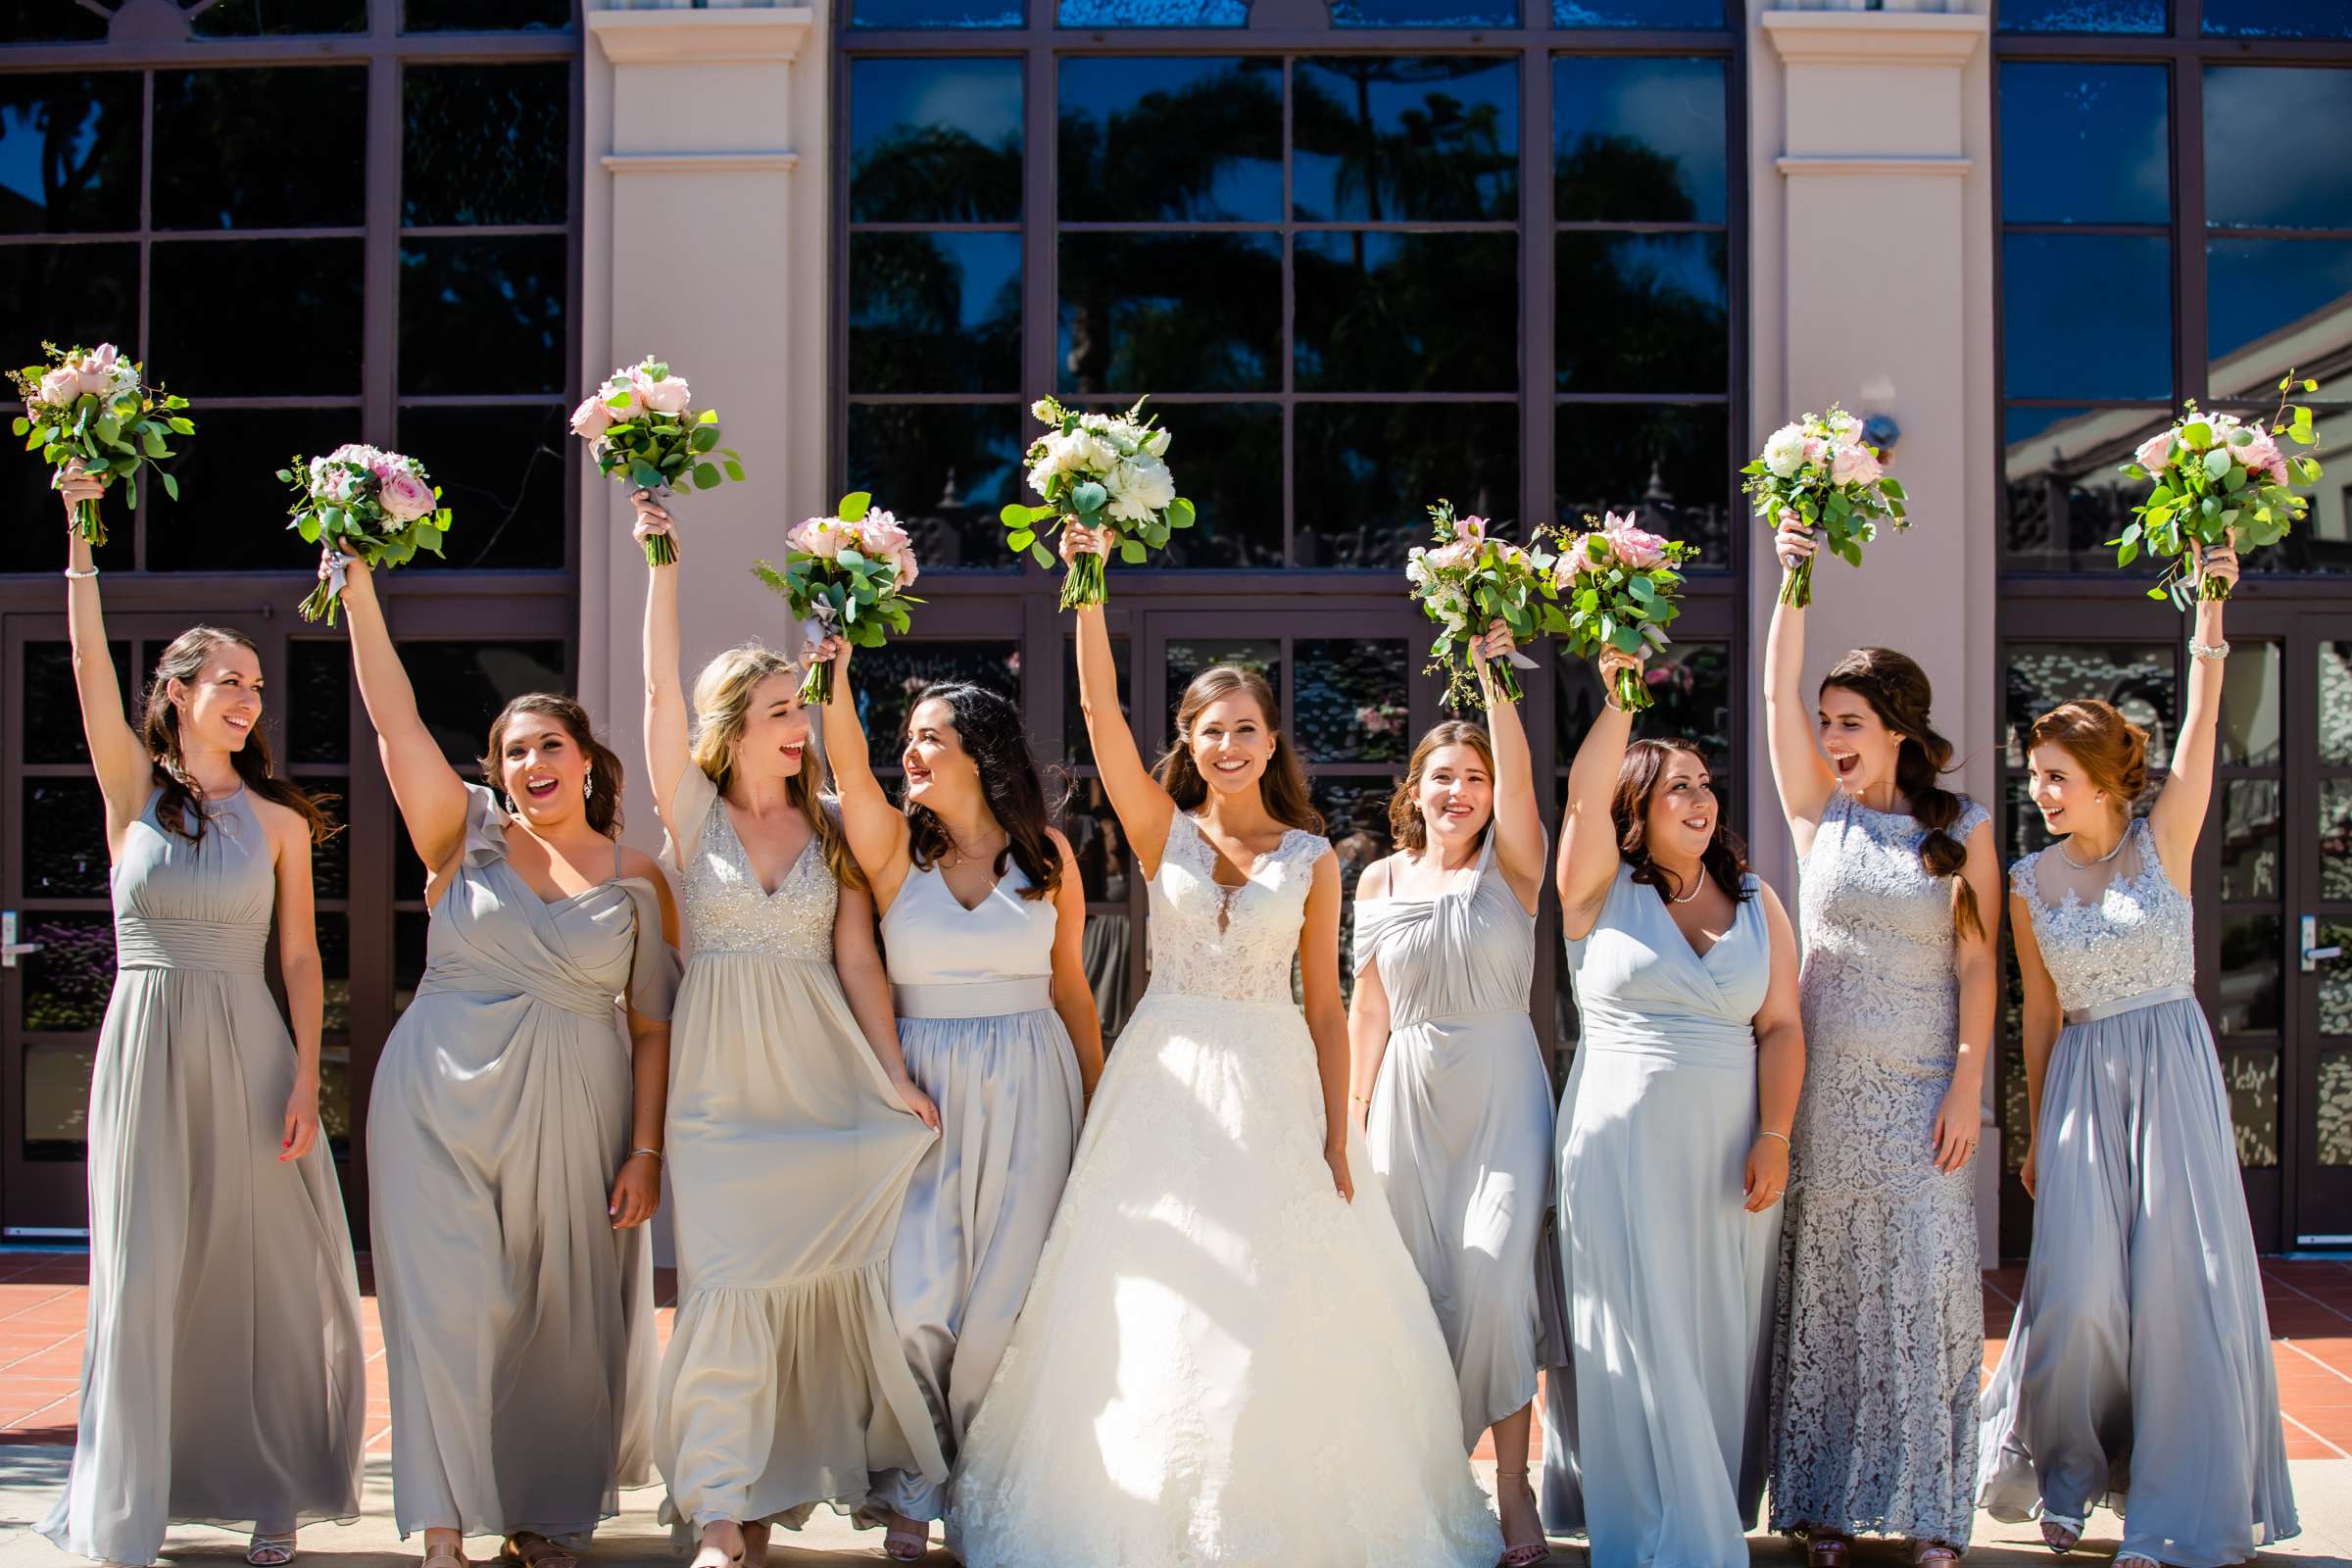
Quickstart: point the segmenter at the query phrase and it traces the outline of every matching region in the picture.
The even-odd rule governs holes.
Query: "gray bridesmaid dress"
[[[2209,1024],[2194,996],[2192,908],[2165,872],[2145,821],[2133,821],[2126,856],[2100,902],[2044,902],[2032,856],[2011,871],[2065,1013],[2047,1067],[2034,1146],[2038,1173],[2031,1259],[2012,1336],[1982,1404],[1983,1507],[2006,1522],[2043,1516],[2078,1529],[2092,1506],[2105,1502],[2126,1518],[2122,1548],[2178,1568],[2220,1568],[2298,1533],[2263,1293],[2238,1169],[2230,1104]]]
[[[648,1227],[615,1231],[609,1213],[610,1190],[630,1144],[631,1044],[615,1003],[624,993],[641,1015],[666,1018],[677,970],[651,883],[617,877],[569,898],[544,902],[507,862],[503,815],[487,788],[468,784],[469,813],[461,857],[430,916],[426,972],[387,1043],[373,1080],[368,1125],[374,1263],[391,1394],[396,1525],[404,1538],[416,1529],[458,1528],[467,1535],[577,1535],[617,1512],[617,1490],[650,1480],[651,1398],[658,1358]]]
[[[205,1523],[240,1529],[357,1518],[366,1397],[357,1283],[345,1212],[324,1137],[298,1162],[278,1160],[297,1054],[263,969],[277,889],[273,858],[253,804],[245,792],[212,804],[200,842],[164,830],[149,801],[111,874],[119,969],[98,1045],[88,1116],[89,1293],[78,1438],[66,1490],[38,1528],[61,1548],[96,1560],[145,1565],[159,1554],[168,1523]]]
[[[917,1166],[891,1254],[891,1305],[906,1354],[930,1409],[939,1446],[952,1466],[1009,1342],[1069,1174],[1083,1112],[1082,1082],[1072,1043],[1051,1000],[1052,955],[1057,914],[1054,898],[1023,899],[1029,879],[1011,862],[979,906],[964,909],[936,868],[910,867],[881,925],[908,1074],[938,1103],[942,1136]],[[875,1500],[912,1519],[937,1520],[948,1511],[947,1487],[898,1468],[876,1477]]]
[[[1763,1483],[1771,1324],[1781,1212],[1744,1210],[1743,1168],[1758,1126],[1754,1016],[1768,990],[1771,943],[1755,878],[1730,931],[1702,957],[1690,946],[1653,887],[1636,884],[1622,865],[1592,933],[1567,944],[1584,1029],[1559,1115],[1559,1239],[1570,1316],[1573,1368],[1546,1381],[1542,1513],[1551,1533],[1588,1535],[1593,1568],[1744,1568]]]
[[[661,1375],[654,1453],[669,1490],[663,1517],[697,1529],[715,1521],[803,1523],[819,1501],[852,1510],[866,1497],[870,1472],[892,1465],[944,1481],[946,1466],[889,1312],[889,1251],[910,1175],[936,1136],[900,1101],[852,1013],[833,962],[838,887],[814,834],[773,894],[763,891],[712,781],[691,766],[678,790],[671,852],[694,943],[674,1011],[666,1142],[682,1296]]]
[[[1430,1296],[1455,1367],[1466,1451],[1494,1423],[1525,1407],[1537,1395],[1539,1325],[1537,1252],[1550,1200],[1554,1131],[1549,1080],[1528,1013],[1536,923],[1496,866],[1491,831],[1470,883],[1430,898],[1386,898],[1356,903],[1353,949],[1358,972],[1376,962],[1391,1007],[1391,1035],[1367,1116],[1367,1145],[1398,1228]]]

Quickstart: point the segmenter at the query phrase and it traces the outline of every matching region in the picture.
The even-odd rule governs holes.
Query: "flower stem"
[[[1629,713],[1644,711],[1652,706],[1652,700],[1641,671],[1637,669],[1619,669],[1616,674],[1618,706]]]
[[[649,534],[645,541],[645,558],[650,568],[673,564],[677,559],[670,537],[662,533]]]
[[[106,544],[106,532],[97,500],[91,499],[76,503],[76,529],[94,549]]]
[[[833,664],[829,660],[813,664],[805,677],[800,694],[804,707],[819,708],[829,705],[833,690]]]
[[[1798,562],[1786,575],[1779,594],[1779,603],[1800,609],[1809,606],[1812,597],[1811,584],[1813,563],[1810,557]]]

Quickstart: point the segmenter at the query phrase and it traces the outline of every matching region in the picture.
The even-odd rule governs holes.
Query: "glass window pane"
[[[929,641],[896,638],[880,649],[859,650],[852,676],[858,715],[878,759],[894,768],[905,737],[905,725],[922,692],[929,685],[951,681],[968,682],[995,690],[1018,704],[1022,700],[1017,641]]]
[[[1192,528],[1173,533],[1169,548],[1149,558],[1151,567],[1204,569],[1283,564],[1283,521],[1279,475],[1281,471],[1282,411],[1276,405],[1241,403],[1188,403],[1160,406],[1163,426],[1173,431],[1168,459],[1180,493],[1195,502],[1199,519]],[[1113,572],[1135,569],[1114,564]]]
[[[54,4],[51,0],[15,0],[0,8],[0,43],[103,42],[108,34],[109,21],[106,17],[74,5]]]
[[[1722,233],[1618,234],[1561,232],[1555,249],[1556,384],[1560,391],[1630,393],[1718,393],[1728,389],[1730,378],[1728,238]]]
[[[2319,750],[2322,762],[2333,765],[2352,764],[2352,640],[2323,643],[2317,651],[2317,683],[2319,695]]]
[[[574,449],[562,405],[524,406],[404,408],[398,416],[396,448],[421,461],[454,515],[442,559],[419,554],[416,566],[511,569],[564,566],[566,549],[565,469]],[[682,515],[691,516],[692,501],[683,504]],[[604,509],[598,505],[590,514],[601,520]]]
[[[1298,234],[1295,242],[1296,386],[1302,390],[1366,391],[1510,391],[1518,388],[1518,243],[1515,234],[1407,234],[1378,231],[1324,231]]]
[[[1724,0],[1552,0],[1552,24],[1559,28],[1636,28],[1649,30],[1716,29],[1726,26]]]
[[[1025,412],[1016,404],[991,405],[851,406],[848,411],[848,483],[871,491],[909,530],[921,568],[1012,568],[1018,562],[1006,547],[998,513],[1009,502],[1034,500],[1022,490]]]
[[[2215,1030],[2218,1035],[2276,1033],[2280,1027],[2284,987],[2281,958],[2282,919],[2275,910],[2227,914],[2222,923]]]
[[[61,641],[26,641],[23,653],[22,760],[34,763],[86,763],[89,760],[69,642]],[[130,644],[125,640],[113,640],[108,645],[115,665],[118,686],[124,696],[126,721],[135,722],[142,695],[130,683]]]
[[[1517,26],[1519,10],[1513,0],[1332,0],[1330,15],[1334,27],[1391,27],[1435,26],[1444,27]]]
[[[1282,240],[1278,234],[1199,233],[1144,234],[1086,232],[1060,237],[1058,384],[1063,393],[1277,390],[1281,387]]]
[[[572,0],[403,0],[403,29],[412,32],[442,30],[561,30],[572,25]]]
[[[1249,24],[1250,0],[1058,0],[1056,21],[1059,26],[1075,28],[1167,27],[1239,28]]]
[[[86,1115],[96,1056],[96,1044],[28,1043],[24,1051],[24,1158],[29,1161],[79,1161],[86,1157]]]
[[[2118,470],[2147,437],[2170,422],[2171,411],[2014,407],[2004,410],[2006,527],[2003,538],[2004,557],[2013,565],[2113,569],[2114,551],[2103,542],[2117,536],[2129,517],[2129,507],[2145,493],[2145,484],[2123,477]]]
[[[850,66],[850,217],[853,221],[992,222],[1017,220],[1021,215],[1022,113],[1021,62],[1010,59],[856,59]]]
[[[1278,60],[1182,57],[1087,57],[1062,60],[1058,74],[1057,211],[1062,220],[1076,221],[1276,221],[1281,218],[1282,71]]]
[[[2025,740],[2034,720],[2063,701],[2094,699],[2114,704],[2128,719],[2149,730],[2149,796],[2151,801],[2174,743],[2178,697],[2173,647],[2169,644],[2020,643],[2009,645],[2005,685],[2006,763],[2022,771],[2027,765]]]
[[[2164,66],[2005,63],[2000,68],[1997,101],[2002,141],[2001,217],[2009,222],[2164,223],[2170,217],[2169,70]]]
[[[512,698],[530,692],[566,692],[564,646],[558,641],[489,642],[402,639],[397,648],[416,691],[420,716],[454,767],[469,782],[479,778],[478,759],[487,748],[489,723]],[[423,872],[413,850],[405,851],[403,871],[413,871],[420,895]]]
[[[1427,542],[1429,525],[1423,507],[1445,496],[1453,500],[1458,512],[1508,519],[1520,512],[1519,411],[1515,404],[1419,404],[1303,405],[1296,411],[1295,505],[1297,564],[1312,566],[1401,567],[1411,547]]]
[[[2329,902],[2352,902],[2352,779],[2337,778],[2320,781],[2318,802],[2321,879],[2321,897]]]
[[[2225,680],[2219,728],[2220,763],[2226,766],[2277,766],[2280,760],[2280,691],[2283,659],[2281,645],[2275,641],[2257,642],[2246,640],[2235,643],[2232,657],[2224,663]]]
[[[2224,811],[2221,862],[2222,898],[2234,901],[2276,900],[2283,896],[2280,877],[2282,825],[2278,780],[2240,778],[2224,781]]]
[[[2228,1088],[2239,1165],[2246,1168],[2270,1168],[2278,1165],[2280,1054],[2276,1049],[2235,1048],[2220,1051],[2220,1064]]]
[[[1644,527],[1700,547],[1690,570],[1722,570],[1731,567],[1732,527],[1749,525],[1745,507],[1735,508],[1727,410],[1722,406],[1629,404],[1561,404],[1556,415],[1557,520],[1570,525],[1610,511],[1639,511]]]
[[[2002,239],[2004,389],[2009,397],[2127,399],[2168,399],[2173,387],[2170,244],[2163,236],[2008,234]]]
[[[2352,38],[2352,0],[2204,0],[2201,26],[2207,36]]]
[[[1367,55],[1299,60],[1294,68],[1294,217],[1303,220],[1513,220],[1518,214],[1518,99],[1515,61],[1487,58]]]
[[[855,393],[1018,391],[1021,308],[1020,237],[1014,233],[857,233],[850,240],[848,390]]]
[[[860,29],[907,29],[1018,27],[1024,23],[1020,0],[853,0],[849,26]]]
[[[1406,699],[1412,646],[1402,639],[1368,638],[1344,640],[1299,640],[1293,646],[1296,665],[1290,731],[1301,755],[1317,762],[1404,762],[1414,744]]]
[[[72,245],[0,245],[0,301],[41,301],[40,331],[62,343],[89,344],[108,340],[127,348],[136,343],[138,257],[136,244]],[[66,538],[59,502],[51,488],[52,470],[37,451],[25,452],[23,439],[0,439],[0,509],[20,525],[0,529],[0,571],[56,571],[66,565]],[[97,552],[97,565],[106,570],[127,569],[132,564],[134,528],[119,497],[102,503],[110,532],[109,543]],[[14,338],[9,353],[34,358],[38,336]],[[23,412],[12,401],[10,414]]]
[[[2204,138],[2207,167],[2206,219],[2212,225],[2326,229],[2352,228],[2352,167],[2333,157],[2297,157],[2283,151],[2290,147],[2339,148],[2352,142],[2352,70],[2209,66],[2204,72]]]
[[[22,1021],[26,1031],[76,1032],[98,1029],[116,975],[113,919],[108,913],[26,912],[21,919],[19,941],[38,945],[38,951],[23,956]],[[80,1087],[86,1096],[86,1078]]]
[[[175,393],[196,398],[237,396],[358,395],[364,326],[361,243],[360,239],[157,242],[152,246],[151,368]],[[245,312],[221,307],[228,300],[268,300],[270,342],[300,345],[299,352],[259,352],[252,319]]]
[[[64,74],[0,74],[0,233],[125,230],[138,228],[142,84],[137,73]]]
[[[2319,970],[2319,1027],[2321,1033],[2331,1036],[2352,1035],[2352,964],[2339,959],[2321,963]],[[2317,946],[2340,946],[2352,952],[2352,923],[2339,919],[2322,919],[2317,927]]]
[[[2217,238],[2208,241],[2208,348],[2213,388],[2272,396],[2280,368],[2274,345],[2291,327],[2316,327],[2340,342],[2345,332],[2327,318],[2343,315],[2352,290],[2352,241],[2277,238],[2256,239]],[[2352,91],[2352,73],[2346,73],[2347,91]],[[2231,363],[2242,352],[2247,363]]]
[[[368,71],[361,67],[160,71],[155,78],[153,223],[158,230],[358,226],[364,220]]]
[[[110,892],[110,858],[106,839],[104,802],[95,779],[32,777],[23,780],[23,810],[19,840],[24,865],[23,891],[30,898],[106,898]]]
[[[507,65],[406,66],[403,71],[402,220],[407,225],[564,223],[569,212],[570,162],[568,139],[571,64],[559,62]]]
[[[333,763],[348,760],[351,704],[351,661],[346,641],[312,637],[290,639],[287,650],[290,691],[287,702],[287,760],[293,763]]]
[[[316,567],[318,551],[286,527],[291,488],[275,479],[275,469],[290,454],[321,455],[360,436],[361,410],[354,408],[293,408],[263,411],[201,407],[193,411],[200,420],[198,435],[176,441],[177,456],[167,465],[179,487],[180,499],[173,501],[155,485],[146,496],[147,567],[152,570],[248,570],[304,572]]]
[[[1561,220],[1725,221],[1728,212],[1728,157],[1725,62],[1719,59],[1564,57],[1553,60],[1555,217]]]
[[[2058,33],[2113,33],[2161,34],[2169,29],[2169,17],[2166,0],[2002,0],[1999,10],[1999,30],[2006,32]]]
[[[1716,771],[1719,797],[1728,799],[1728,771],[1733,767],[1731,654],[1728,642],[1704,641],[1674,642],[1646,663],[1645,676],[1653,706],[1634,717],[1636,737],[1683,740],[1694,744]],[[1555,642],[1556,766],[1565,769],[1600,711],[1603,696],[1592,662],[1568,658]]]
[[[1164,648],[1166,696],[1165,727],[1156,735],[1146,733],[1143,748],[1148,759],[1172,740],[1176,733],[1175,718],[1188,684],[1204,669],[1220,664],[1234,664],[1261,675],[1279,696],[1283,686],[1283,649],[1279,638],[1206,638],[1171,637]]]
[[[2322,1166],[2334,1167],[2352,1166],[2352,1049],[2334,1048],[2320,1053],[2317,1121],[2318,1161]],[[2352,1008],[2337,1016],[2336,1021],[2352,1030]]]
[[[562,235],[520,237],[411,239],[401,244],[400,392],[411,395],[564,393],[565,385],[568,279],[567,239]],[[451,344],[466,344],[465,355],[452,355]]]
[[[244,38],[270,36],[365,32],[368,26],[368,0],[221,0],[193,17],[189,29],[196,37]]]

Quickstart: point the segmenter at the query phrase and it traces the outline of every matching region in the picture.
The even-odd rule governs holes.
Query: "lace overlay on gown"
[[[2192,982],[2194,961],[2192,906],[2164,870],[2145,819],[2134,819],[2127,831],[2128,844],[2102,893],[2086,900],[2079,887],[2044,888],[2041,871],[2049,850],[2019,859],[2012,868],[2012,884],[2028,904],[2042,959],[2051,976],[2062,1008],[2072,1012]]]

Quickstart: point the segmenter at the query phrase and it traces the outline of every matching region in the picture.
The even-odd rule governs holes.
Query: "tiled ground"
[[[78,1254],[0,1253],[0,1444],[71,1446],[74,1436],[85,1307],[84,1261]],[[2267,1260],[2263,1265],[2290,1459],[2352,1459],[2352,1260]],[[1986,1367],[1989,1374],[2007,1333],[2024,1272],[2012,1266],[1985,1275]],[[363,1301],[369,1357],[369,1453],[388,1450],[389,1407],[372,1296]],[[664,1336],[674,1283],[665,1272],[661,1281]]]

